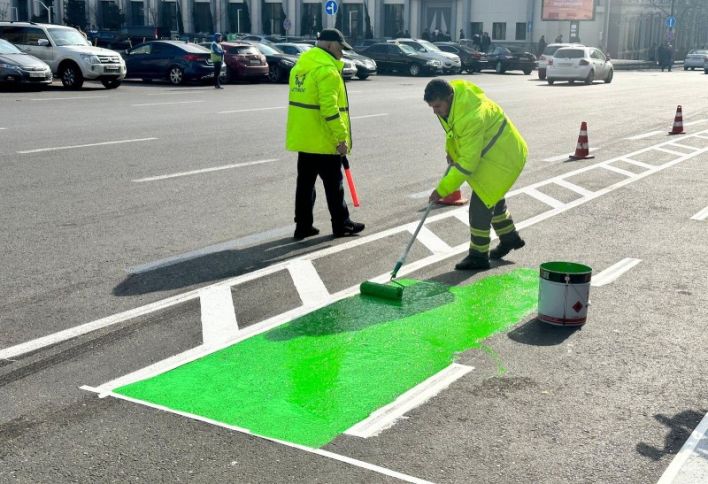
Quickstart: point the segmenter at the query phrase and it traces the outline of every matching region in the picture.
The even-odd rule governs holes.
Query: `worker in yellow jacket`
[[[469,216],[471,241],[468,255],[454,267],[458,270],[486,269],[490,267],[489,259],[501,259],[512,250],[521,248],[526,244],[519,236],[506,205],[505,195],[521,173],[527,157],[527,145],[521,135],[499,106],[485,95],[482,89],[469,81],[457,80],[449,82],[442,79],[433,79],[425,88],[424,99],[434,111],[446,133],[446,150],[449,169],[429,198],[433,203],[457,190],[465,181],[473,188],[473,194],[470,201]],[[489,253],[491,226],[500,238],[500,244]]]
[[[313,226],[313,209],[316,196],[315,183],[318,176],[323,180],[334,237],[353,235],[360,232],[365,228],[364,224],[351,221],[344,197],[342,163],[352,146],[348,99],[341,72],[344,64],[341,60],[344,48],[351,49],[338,29],[324,29],[319,34],[316,47],[303,53],[291,71],[289,81],[289,100],[286,141],[286,149],[298,152],[297,178],[295,208],[295,239],[299,240],[318,234],[319,230]]]

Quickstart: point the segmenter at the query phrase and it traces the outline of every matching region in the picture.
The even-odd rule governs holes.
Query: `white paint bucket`
[[[586,323],[589,300],[589,292],[592,269],[588,266],[578,263],[557,261],[543,263],[540,267],[540,276],[538,310],[538,319],[546,323],[559,326],[581,326]]]

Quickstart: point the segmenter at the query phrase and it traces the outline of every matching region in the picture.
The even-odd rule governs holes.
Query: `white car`
[[[548,60],[547,69],[547,82],[551,85],[556,81],[568,81],[572,83],[575,81],[582,81],[586,84],[592,84],[594,80],[601,80],[609,84],[613,78],[613,65],[601,50],[593,47],[579,47],[567,47],[558,49],[553,56]]]
[[[55,76],[60,78],[65,88],[72,89],[79,89],[85,80],[98,80],[108,89],[116,88],[120,85],[127,72],[125,62],[118,52],[106,49],[92,46],[78,30],[60,25],[23,22],[0,22],[0,37],[16,45],[20,50],[36,57],[48,64]]]
[[[551,43],[545,47],[536,64],[537,68],[538,76],[540,80],[545,80],[546,76],[546,72],[548,60],[552,58],[552,57],[558,49],[566,47],[572,47],[576,46],[583,47],[585,46],[583,44],[571,43]]]
[[[700,69],[704,68],[704,64],[708,61],[708,49],[691,49],[687,54],[684,61],[684,70],[689,70],[687,69],[695,70],[696,68]]]

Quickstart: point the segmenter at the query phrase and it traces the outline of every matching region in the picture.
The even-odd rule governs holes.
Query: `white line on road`
[[[534,188],[531,188],[525,191],[526,194],[554,208],[560,208],[566,204],[550,196],[545,194]]]
[[[708,474],[708,414],[706,414],[697,427],[691,434],[678,453],[661,477],[657,484],[688,484],[701,482],[705,482],[705,478]],[[689,461],[692,456],[694,458]]]
[[[690,218],[693,220],[703,221],[707,219],[708,217],[708,207],[706,207]]]
[[[656,147],[655,150],[670,154],[676,156],[681,156],[685,154],[685,153],[674,150],[668,149],[664,147]]]
[[[646,169],[651,170],[655,168],[655,166],[650,164],[635,160],[632,159],[627,157],[623,157],[619,160],[637,166],[642,167]]]
[[[684,122],[683,125],[686,126],[690,126],[703,123],[707,121],[708,121],[707,119],[698,119],[700,120],[696,120],[688,122]]]
[[[267,159],[265,160],[259,160],[235,164],[226,165],[215,167],[171,174],[144,178],[132,180],[133,182],[138,183],[162,180],[173,178],[193,175],[212,172],[257,165],[277,161],[279,159]]]
[[[686,145],[676,142],[672,142],[668,144],[670,145],[668,146],[672,146],[686,149],[692,152],[697,151],[703,149],[688,145]]]
[[[623,175],[623,176],[632,177],[636,176],[636,174],[630,171],[622,169],[613,165],[609,164],[602,165],[602,168]]]
[[[152,93],[146,94],[146,96],[153,96],[174,95],[187,94],[192,95],[197,94],[195,95],[203,94],[206,92],[204,91],[188,91],[184,90],[186,91],[172,91],[168,92]]]
[[[409,193],[408,198],[415,199],[421,199],[428,198],[432,190],[433,189],[429,189],[424,191],[416,193],[410,194]]]
[[[74,97],[66,97],[44,98],[30,98],[29,101],[46,101],[67,100],[75,100],[96,99],[105,98],[109,96],[76,96]]]
[[[0,130],[5,130],[8,128],[2,127],[0,127]]]
[[[223,286],[217,286],[215,287],[209,287],[200,291],[200,300],[203,344],[207,346],[219,345],[226,341],[230,340],[237,336],[239,330],[236,318],[232,295],[231,288]]]
[[[569,190],[573,191],[579,194],[584,197],[592,196],[595,193],[580,186],[567,181],[567,180],[561,178],[557,178],[553,180],[553,184],[554,183]]]
[[[434,254],[438,255],[448,253],[452,250],[451,246],[435,234],[429,229],[424,226],[422,226],[416,240],[421,243]]]
[[[200,100],[195,100],[193,101],[181,101],[167,102],[151,103],[147,103],[133,104],[130,106],[135,107],[158,106],[171,105],[178,105],[187,104],[202,103],[206,101]]]
[[[625,138],[627,140],[638,140],[650,137],[657,135],[661,135],[666,134],[662,131],[654,131],[650,132]]]
[[[349,119],[355,120],[353,119],[361,119],[377,117],[388,116],[388,113],[382,113],[378,114],[366,115],[358,116],[354,116]]]
[[[223,114],[242,113],[262,111],[273,110],[285,109],[285,106],[279,106],[277,107],[255,108],[247,109],[233,110],[221,111],[216,114]]]
[[[641,259],[629,258],[625,258],[591,278],[591,286],[596,287],[603,286],[612,282],[641,262]]]
[[[295,287],[304,306],[318,307],[325,303],[329,299],[330,294],[317,272],[311,260],[296,260],[287,266],[290,273]]]
[[[22,154],[35,153],[42,152],[63,150],[90,147],[111,145],[138,142],[142,142],[156,140],[159,138],[153,137],[150,138],[134,139],[103,142],[79,145],[64,146],[56,147],[44,148],[29,150],[18,151],[15,153]]]
[[[346,430],[344,434],[364,438],[376,436],[384,430],[393,426],[397,420],[401,418],[408,412],[426,402],[448,387],[454,382],[473,370],[474,368],[469,366],[453,363],[453,364],[425,380],[399,396],[396,400],[372,413],[369,417]]]

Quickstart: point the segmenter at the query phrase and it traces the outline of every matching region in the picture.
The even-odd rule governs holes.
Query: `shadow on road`
[[[551,346],[561,344],[570,336],[575,332],[581,328],[577,327],[559,327],[550,325],[542,322],[535,317],[521,326],[508,333],[508,337],[513,340],[523,344],[537,346]]]
[[[668,454],[676,454],[690,436],[693,431],[698,425],[707,411],[686,410],[678,413],[671,417],[661,414],[654,415],[655,419],[669,428],[669,430],[664,441],[664,447],[660,448],[652,446],[643,442],[637,444],[636,449],[638,453],[655,461],[659,460],[664,456]]]

